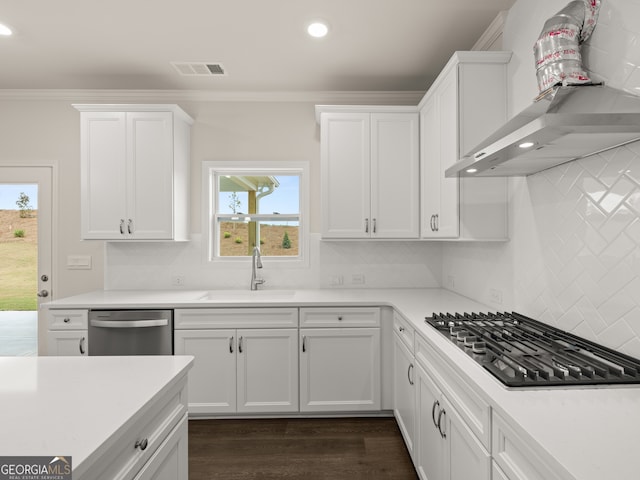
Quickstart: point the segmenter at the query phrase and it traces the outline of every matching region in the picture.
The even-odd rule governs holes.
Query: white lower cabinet
[[[53,356],[88,356],[88,330],[75,330],[73,331],[48,331],[47,348],[48,355]]]
[[[188,464],[188,419],[186,413],[180,422],[173,430],[139,473],[134,480],[187,480]]]
[[[47,334],[47,354],[50,356],[88,356],[88,310],[84,309],[56,310],[52,309],[47,312],[48,333]]]
[[[327,328],[300,328],[300,410],[304,412],[373,411],[381,410],[380,319],[380,308],[350,308],[338,309],[300,308],[301,325],[322,325]]]
[[[186,374],[184,378],[144,406],[136,419],[119,429],[114,436],[104,443],[104,451],[84,474],[79,476],[82,480],[188,480],[188,435]]]
[[[417,371],[416,401],[418,412],[417,441],[417,455],[416,462],[419,475],[422,480],[491,480],[491,457],[489,453],[471,431],[426,371],[418,364]]]
[[[231,413],[298,412],[298,348],[297,309],[253,309],[213,309],[175,310],[176,327],[174,338],[176,354],[194,355],[195,359],[194,365],[189,375],[189,413],[196,415]],[[252,325],[265,327],[269,325],[263,319],[277,318],[276,324],[284,325],[289,324],[294,328],[218,328],[240,324],[250,327]],[[186,325],[207,325],[207,321],[217,328],[180,329]],[[266,310],[270,311],[262,317],[261,312]]]
[[[398,334],[394,334],[393,345],[394,370],[393,387],[393,404],[394,414],[399,428],[403,437],[408,451],[413,459],[415,456],[416,401],[415,386],[416,371],[415,370],[415,362],[413,354]]]
[[[512,480],[559,480],[568,478],[568,474],[560,475],[564,470],[555,459],[551,459],[546,455],[541,455],[531,447],[532,442],[519,433],[504,419],[499,415],[494,413],[493,420],[492,451],[494,462],[494,471],[500,471],[503,479]]]
[[[300,329],[301,352],[300,357],[300,410],[307,412],[344,411],[371,411],[380,410],[381,402],[380,367],[380,328],[345,328],[330,329]]]

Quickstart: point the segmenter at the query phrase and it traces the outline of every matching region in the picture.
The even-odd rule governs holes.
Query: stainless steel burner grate
[[[512,387],[625,384],[640,384],[640,361],[634,358],[514,312],[498,313],[441,313],[426,317],[425,321],[455,343],[476,361],[505,384]]]

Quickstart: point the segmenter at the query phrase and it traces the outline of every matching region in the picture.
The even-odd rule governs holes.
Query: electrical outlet
[[[342,275],[334,275],[330,276],[330,285],[333,286],[338,286],[343,285],[344,280]]]
[[[354,285],[364,285],[365,283],[365,278],[364,274],[363,274],[359,273],[361,274],[353,274],[351,279],[351,283]]]
[[[185,276],[183,275],[174,275],[171,280],[173,286],[184,286],[185,284]]]
[[[455,276],[453,275],[448,275],[447,280],[447,288],[452,290],[455,289]]]
[[[493,288],[489,290],[489,300],[490,302],[495,304],[502,305],[503,301],[503,293],[501,290]]]

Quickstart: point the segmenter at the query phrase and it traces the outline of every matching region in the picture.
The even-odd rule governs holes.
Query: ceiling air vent
[[[170,62],[180,75],[187,76],[226,76],[225,70],[222,64],[218,63],[187,62],[186,62]]]

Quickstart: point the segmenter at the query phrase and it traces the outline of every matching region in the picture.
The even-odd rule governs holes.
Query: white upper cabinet
[[[190,126],[194,121],[176,105],[74,105],[81,113],[81,205],[82,215],[81,230],[83,239],[116,240],[188,240],[188,193],[190,150]]]
[[[419,238],[419,139],[418,114],[413,107],[323,107],[316,107],[320,116],[321,132],[322,229],[323,238],[385,238]]]
[[[421,211],[421,237],[435,239],[486,240],[506,240],[508,236],[507,210],[508,206],[507,178],[444,178],[445,170],[503,124],[507,119],[507,63],[512,55],[508,52],[456,52],[420,102],[420,152],[422,200]]]

